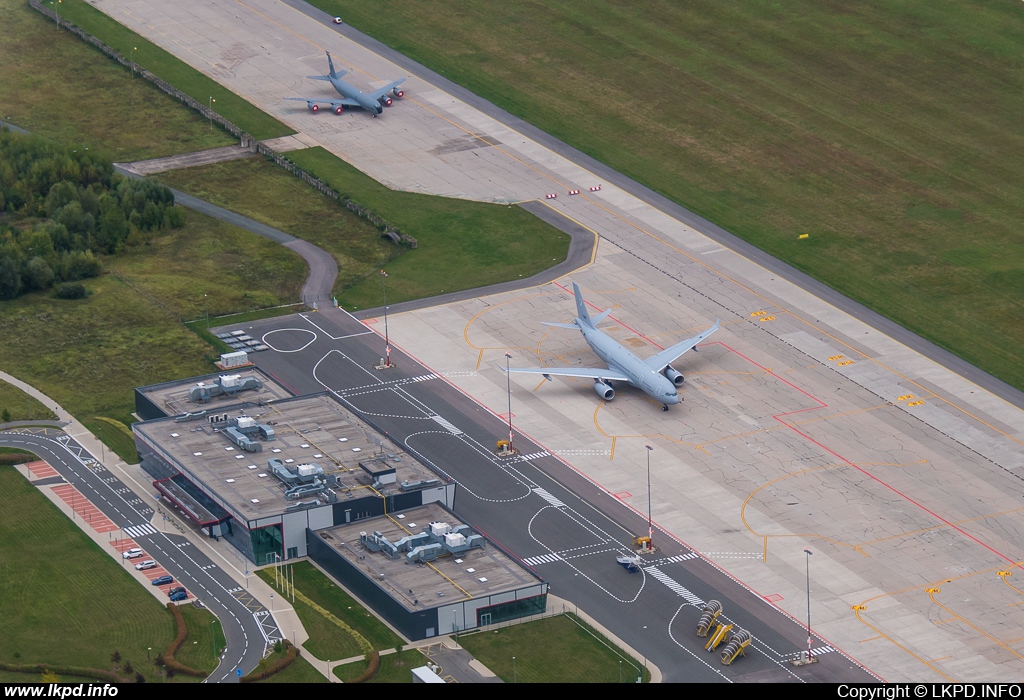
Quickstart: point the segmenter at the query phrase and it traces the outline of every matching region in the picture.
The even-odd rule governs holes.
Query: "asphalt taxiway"
[[[514,437],[519,454],[505,457],[494,454],[495,440],[508,432],[500,417],[469,399],[440,376],[399,351],[392,353],[394,368],[373,370],[383,351],[379,336],[344,311],[333,310],[243,324],[238,327],[258,336],[273,350],[252,355],[258,366],[297,394],[328,390],[375,427],[442,475],[459,483],[454,510],[510,554],[540,573],[556,594],[573,602],[658,666],[667,681],[871,681],[875,678],[816,636],[813,644],[821,662],[800,669],[789,664],[807,644],[805,629],[660,529],[654,533],[660,550],[645,559],[640,572],[631,575],[616,563],[615,556],[628,553],[632,536],[648,531],[645,519],[563,461],[518,432]],[[756,641],[748,654],[727,667],[716,654],[705,651],[695,631],[704,600],[721,600],[728,620],[752,633]]]

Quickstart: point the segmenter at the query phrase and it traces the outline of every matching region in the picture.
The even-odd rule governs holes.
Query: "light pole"
[[[133,46],[131,53],[130,60],[130,65],[132,73],[132,78],[134,78],[135,73],[134,68],[135,64],[134,59],[134,55],[138,48]]]
[[[649,444],[645,445],[647,453],[647,475],[648,497],[648,515],[649,537],[649,546],[653,547],[653,535],[652,512],[652,499],[651,490],[650,467],[650,457],[653,447]]]
[[[619,660],[619,684],[623,683],[622,682],[622,660]]]
[[[387,307],[386,296],[386,289],[385,280],[388,275],[383,269],[380,271],[381,277],[384,312],[385,336],[386,350],[386,359],[384,367],[389,368],[391,367],[390,354],[390,347],[388,331]]]
[[[644,666],[645,672],[648,668],[647,653],[647,635],[646,631],[648,626],[644,625],[643,628],[644,653]],[[642,676],[641,681],[642,683]]]
[[[51,4],[54,8],[56,24],[59,31],[60,28],[60,23],[58,6],[63,0],[51,0]]]
[[[516,656],[512,656],[513,664],[513,682],[516,683],[517,681]]]
[[[509,443],[508,448],[510,453],[514,453],[512,420],[511,401],[511,392],[510,381],[509,362],[511,357],[510,353],[505,352],[506,364],[507,393],[508,397],[508,416],[509,438]]]
[[[208,113],[210,124],[210,129],[212,132],[212,115],[213,113],[212,109],[212,105],[216,100],[210,96],[208,106]]]
[[[811,648],[812,643],[811,628],[810,600],[809,581],[809,560],[811,555],[813,554],[808,548],[804,549],[806,565],[806,582],[807,604],[807,627],[808,661],[809,663],[813,660]]]
[[[204,292],[204,306],[205,310],[206,326],[207,330],[209,330],[209,320],[208,299],[208,295]]]

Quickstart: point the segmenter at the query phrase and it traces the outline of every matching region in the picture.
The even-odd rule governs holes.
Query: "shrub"
[[[187,628],[180,610],[174,603],[168,602],[166,606],[172,614],[175,620],[177,628],[177,635],[163,654],[157,657],[162,660],[163,664],[166,668],[167,677],[170,678],[176,673],[197,677],[207,677],[207,673],[186,666],[177,661],[174,656],[187,637]]]
[[[60,284],[55,293],[58,299],[83,299],[86,295],[86,290],[83,284],[79,282],[68,282]]]
[[[367,667],[362,674],[350,682],[354,683],[361,683],[369,681],[376,675],[380,668],[380,657],[378,651],[372,651],[367,657]]]
[[[238,680],[242,683],[247,683],[265,679],[283,670],[292,664],[299,655],[299,648],[293,645],[288,640],[284,640],[283,644],[285,649],[285,653],[282,658],[269,666],[264,666],[262,662],[259,667],[249,674]]]

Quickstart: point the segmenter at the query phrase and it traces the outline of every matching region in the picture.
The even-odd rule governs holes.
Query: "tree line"
[[[112,164],[86,149],[61,146],[39,137],[0,130],[0,300],[11,299],[25,293],[97,276],[103,271],[99,255],[115,255],[127,246],[143,243],[155,231],[184,226],[184,213],[174,205],[173,195],[168,188],[154,181],[125,178],[115,172]]]

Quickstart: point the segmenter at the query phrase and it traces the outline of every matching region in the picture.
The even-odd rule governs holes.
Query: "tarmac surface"
[[[498,370],[508,351],[522,364],[591,364],[596,359],[572,331],[545,331],[536,321],[568,319],[573,308],[562,281],[533,291],[514,292],[391,316],[391,339],[421,360],[431,378],[402,377],[383,389],[363,374],[376,359],[356,325],[333,312],[317,316],[319,357],[282,347],[258,359],[298,387],[326,386],[395,429],[442,471],[479,460],[492,463],[487,471],[459,473],[464,496],[458,510],[475,524],[490,518],[514,539],[507,546],[536,565],[560,595],[568,591],[613,630],[650,622],[659,654],[680,656],[659,663],[669,679],[722,678],[722,673],[756,674],[760,659],[773,659],[764,673],[783,674],[782,656],[802,647],[778,615],[803,619],[809,577],[815,631],[887,680],[1017,680],[1024,665],[1022,591],[1011,581],[1021,559],[1024,425],[1023,395],[638,187],[522,128],[515,128],[415,73],[404,86],[407,94],[377,120],[359,112],[314,115],[282,97],[315,95],[322,86],[302,77],[323,72],[326,48],[364,89],[413,72],[334,28],[275,0],[212,5],[191,0],[170,4],[147,0],[96,0],[100,8],[378,180],[393,188],[501,203],[537,200],[600,237],[595,262],[573,275],[597,307],[617,305],[608,330],[643,357],[722,318],[724,328],[676,366],[688,375],[685,404],[666,414],[627,389],[603,405],[584,382],[508,379]],[[736,609],[766,650],[723,670],[704,661],[666,608],[626,603],[670,586],[649,571],[639,592],[595,563],[644,527],[646,442],[652,444],[652,511],[681,557],[697,551],[704,556],[652,566],[697,600],[728,591],[727,612]],[[488,455],[507,407],[506,383],[513,385],[514,422],[539,456],[508,465]],[[576,547],[601,552],[587,570],[570,558]],[[844,676],[827,665],[828,651],[816,667],[832,681]],[[540,538],[521,520],[533,505]],[[694,604],[679,592],[678,615],[690,614]],[[644,634],[622,634],[629,643],[644,649]],[[732,580],[743,584],[754,604],[729,587]],[[418,392],[438,386],[427,402]]]

